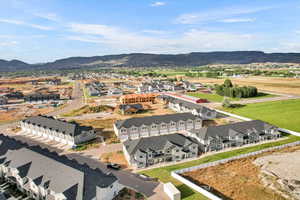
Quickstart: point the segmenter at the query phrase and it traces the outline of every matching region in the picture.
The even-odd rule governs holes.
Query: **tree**
[[[233,87],[233,85],[230,79],[226,79],[224,82],[224,86],[228,88]]]

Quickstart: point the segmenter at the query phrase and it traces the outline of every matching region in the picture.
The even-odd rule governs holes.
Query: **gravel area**
[[[275,190],[280,193],[288,199],[295,199],[300,200],[300,150],[294,152],[280,153],[269,155],[255,159],[254,163],[261,168],[261,176],[265,185]]]

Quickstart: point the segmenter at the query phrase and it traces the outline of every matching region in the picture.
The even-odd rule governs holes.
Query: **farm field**
[[[259,119],[270,123],[280,127],[300,132],[300,100],[289,100],[269,102],[250,104],[244,106],[239,108],[230,108],[226,109],[222,108],[221,109],[228,112],[246,117],[253,119]]]
[[[234,85],[235,84],[242,86],[254,86],[261,90],[265,90],[275,92],[286,94],[289,94],[300,95],[300,79],[294,78],[269,77],[251,76],[252,77],[242,78],[230,78]],[[190,81],[195,82],[199,82],[205,84],[222,84],[226,78],[222,79],[210,78],[205,78],[199,77],[201,78],[188,78]]]
[[[206,99],[211,102],[222,102],[224,99],[224,97],[217,94],[210,94],[198,92],[189,92],[188,95],[200,98],[202,98]],[[250,99],[265,98],[274,97],[277,95],[263,93],[259,93],[258,96],[254,97],[246,98],[229,98],[229,100],[234,101],[236,101]]]
[[[257,200],[255,199],[266,200],[270,199],[279,200],[284,200],[285,198],[280,195],[273,190],[269,188],[264,185],[261,179],[261,175],[266,179],[267,179],[271,182],[277,183],[271,177],[264,174],[260,166],[256,164],[257,159],[261,160],[268,156],[274,156],[278,155],[287,156],[292,152],[299,151],[300,147],[295,145],[295,147],[291,147],[264,153],[258,155],[236,160],[234,161],[206,168],[184,173],[183,175],[188,179],[197,184],[204,184],[210,186],[226,197],[226,198],[238,200]],[[296,173],[295,168],[293,173]],[[279,165],[277,163],[273,165]],[[280,164],[283,165],[284,163]]]
[[[300,140],[300,138],[295,136],[288,136],[287,139],[279,141],[262,144],[230,151],[226,152],[219,153],[201,158],[197,160],[187,162],[164,167],[146,170],[140,172],[141,174],[145,174],[151,177],[154,177],[165,183],[168,182],[172,182],[181,192],[183,200],[206,200],[207,198],[200,194],[194,191],[190,188],[175,179],[170,176],[172,171],[185,168],[219,160],[235,156],[260,150],[271,147],[298,141]]]

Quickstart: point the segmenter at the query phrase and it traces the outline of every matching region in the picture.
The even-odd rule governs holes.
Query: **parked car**
[[[107,169],[108,168],[112,169],[117,170],[121,169],[121,166],[118,164],[112,163],[108,163],[107,165]]]

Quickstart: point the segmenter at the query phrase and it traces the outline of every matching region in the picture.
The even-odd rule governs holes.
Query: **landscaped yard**
[[[188,95],[200,98],[206,99],[211,102],[222,102],[224,100],[224,96],[221,96],[217,94],[210,94],[198,92],[189,92]],[[229,98],[230,101],[236,101],[249,99],[264,98],[271,97],[275,97],[276,95],[269,94],[263,93],[259,93],[258,96],[254,97],[246,98]]]
[[[175,170],[181,169],[202,164],[235,156],[247,153],[256,151],[270,147],[277,146],[288,143],[300,140],[300,138],[295,136],[289,136],[286,140],[282,140],[280,141],[263,144],[250,147],[247,147],[240,149],[227,152],[220,153],[202,158],[200,159],[184,163],[165,167],[158,168],[147,170],[141,172],[139,173],[145,174],[151,177],[155,177],[159,179],[161,181],[165,183],[167,182],[171,182],[181,191],[182,199],[185,200],[206,200],[207,198],[202,195],[201,194],[194,191],[192,189],[173,178],[172,178],[170,173]]]
[[[248,104],[243,107],[237,108],[222,108],[223,110],[239,115],[253,119],[259,119],[273,124],[282,128],[286,128],[291,130],[300,132],[300,100],[287,100],[283,101],[278,101],[259,103],[252,104]]]

